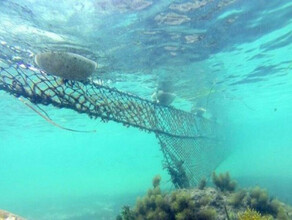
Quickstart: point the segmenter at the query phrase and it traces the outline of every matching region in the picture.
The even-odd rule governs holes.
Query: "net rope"
[[[197,184],[203,176],[208,176],[213,169],[222,161],[223,157],[219,157],[214,151],[218,151],[218,141],[216,137],[216,127],[214,123],[201,117],[197,117],[193,114],[167,106],[163,106],[132,94],[120,91],[116,89],[94,83],[93,81],[83,82],[62,79],[45,73],[28,62],[27,51],[1,43],[0,68],[0,89],[5,91],[17,97],[23,97],[35,104],[52,105],[58,108],[66,108],[71,109],[79,113],[83,113],[94,119],[99,118],[105,122],[111,120],[122,124],[128,127],[132,126],[155,134],[158,139],[165,159],[164,165],[171,177],[172,181],[176,187],[189,187]],[[14,56],[18,56],[17,60]]]

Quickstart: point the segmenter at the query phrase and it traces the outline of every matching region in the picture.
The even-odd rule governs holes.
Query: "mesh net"
[[[214,123],[201,117],[197,117],[193,114],[186,112],[167,106],[163,106],[140,97],[92,82],[80,82],[68,80],[63,80],[52,75],[48,75],[27,62],[26,61],[26,51],[21,49],[15,50],[6,44],[1,44],[0,69],[0,89],[1,89],[17,97],[21,96],[27,99],[34,104],[51,105],[60,108],[67,108],[72,109],[79,113],[84,113],[93,118],[101,118],[102,121],[112,120],[123,124],[126,126],[133,126],[149,132],[154,132],[159,141],[165,159],[164,165],[171,177],[172,181],[176,187],[186,187],[194,185],[204,176],[208,176],[211,171],[222,161],[223,157],[218,156],[218,141],[216,138],[216,127]],[[23,55],[15,60],[15,54]]]

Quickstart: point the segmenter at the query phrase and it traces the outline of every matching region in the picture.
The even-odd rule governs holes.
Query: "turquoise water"
[[[292,87],[291,73],[292,69],[292,19],[291,14],[292,4],[288,1],[247,1],[239,0],[171,1],[129,0],[46,1],[25,0],[19,1],[5,0],[0,2],[0,41],[27,50],[32,54],[47,50],[65,50],[81,54],[98,62],[96,77],[102,80],[105,85],[138,95],[148,100],[159,83],[166,80],[172,92],[177,96],[173,104],[176,108],[189,111],[193,105],[204,107],[215,116],[220,124],[225,141],[232,151],[217,169],[223,172],[228,170],[241,186],[259,185],[269,190],[272,195],[292,205],[292,159],[291,137],[292,107],[291,101]],[[123,204],[134,204],[138,195],[142,195],[151,185],[151,178],[159,172],[162,176],[162,186],[166,189],[173,189],[168,174],[162,167],[163,156],[154,134],[150,134],[112,122],[105,123],[67,109],[58,109],[52,106],[43,107],[53,120],[66,127],[83,130],[96,130],[96,133],[73,133],[56,128],[44,120],[11,95],[0,90],[0,209],[5,209],[31,219],[113,219]],[[25,62],[33,64],[33,57],[26,56]]]

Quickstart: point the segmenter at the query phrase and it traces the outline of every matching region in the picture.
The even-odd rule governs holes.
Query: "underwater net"
[[[197,117],[193,114],[167,106],[163,106],[153,102],[134,95],[92,82],[82,82],[62,79],[45,73],[28,62],[27,50],[12,47],[5,43],[1,43],[0,68],[0,89],[5,91],[17,97],[23,97],[35,104],[52,105],[58,108],[68,108],[74,110],[79,113],[84,113],[93,118],[101,118],[102,121],[112,120],[125,125],[139,128],[145,131],[156,133],[155,134],[158,139],[165,159],[164,165],[171,177],[172,181],[176,187],[186,187],[196,185],[201,178],[209,175],[214,168],[224,159],[216,153],[219,149],[215,133],[215,123],[201,117]]]

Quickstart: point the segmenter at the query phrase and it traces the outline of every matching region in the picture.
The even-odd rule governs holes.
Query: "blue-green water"
[[[292,43],[292,3],[285,1],[206,0],[202,1],[90,0],[84,1],[2,0],[0,4],[0,41],[28,50],[33,54],[46,50],[66,49],[83,55],[98,62],[97,77],[103,80],[106,85],[150,99],[158,83],[166,79],[177,96],[172,106],[189,112],[193,104],[204,106],[216,116],[222,127],[225,140],[233,152],[218,166],[218,171],[229,171],[242,187],[259,185],[268,189],[273,196],[292,204],[292,138],[291,134],[292,110],[291,98],[292,90]],[[97,133],[73,133],[53,127],[12,96],[0,90],[0,207],[31,219],[113,219],[123,204],[134,204],[137,195],[143,195],[151,183],[151,178],[159,172],[162,176],[162,186],[166,189],[172,188],[168,174],[162,168],[163,157],[154,134],[150,134],[112,122],[103,123],[72,111],[49,106],[44,108],[53,120],[67,127],[84,130],[97,130]],[[33,63],[33,58],[25,61]]]

